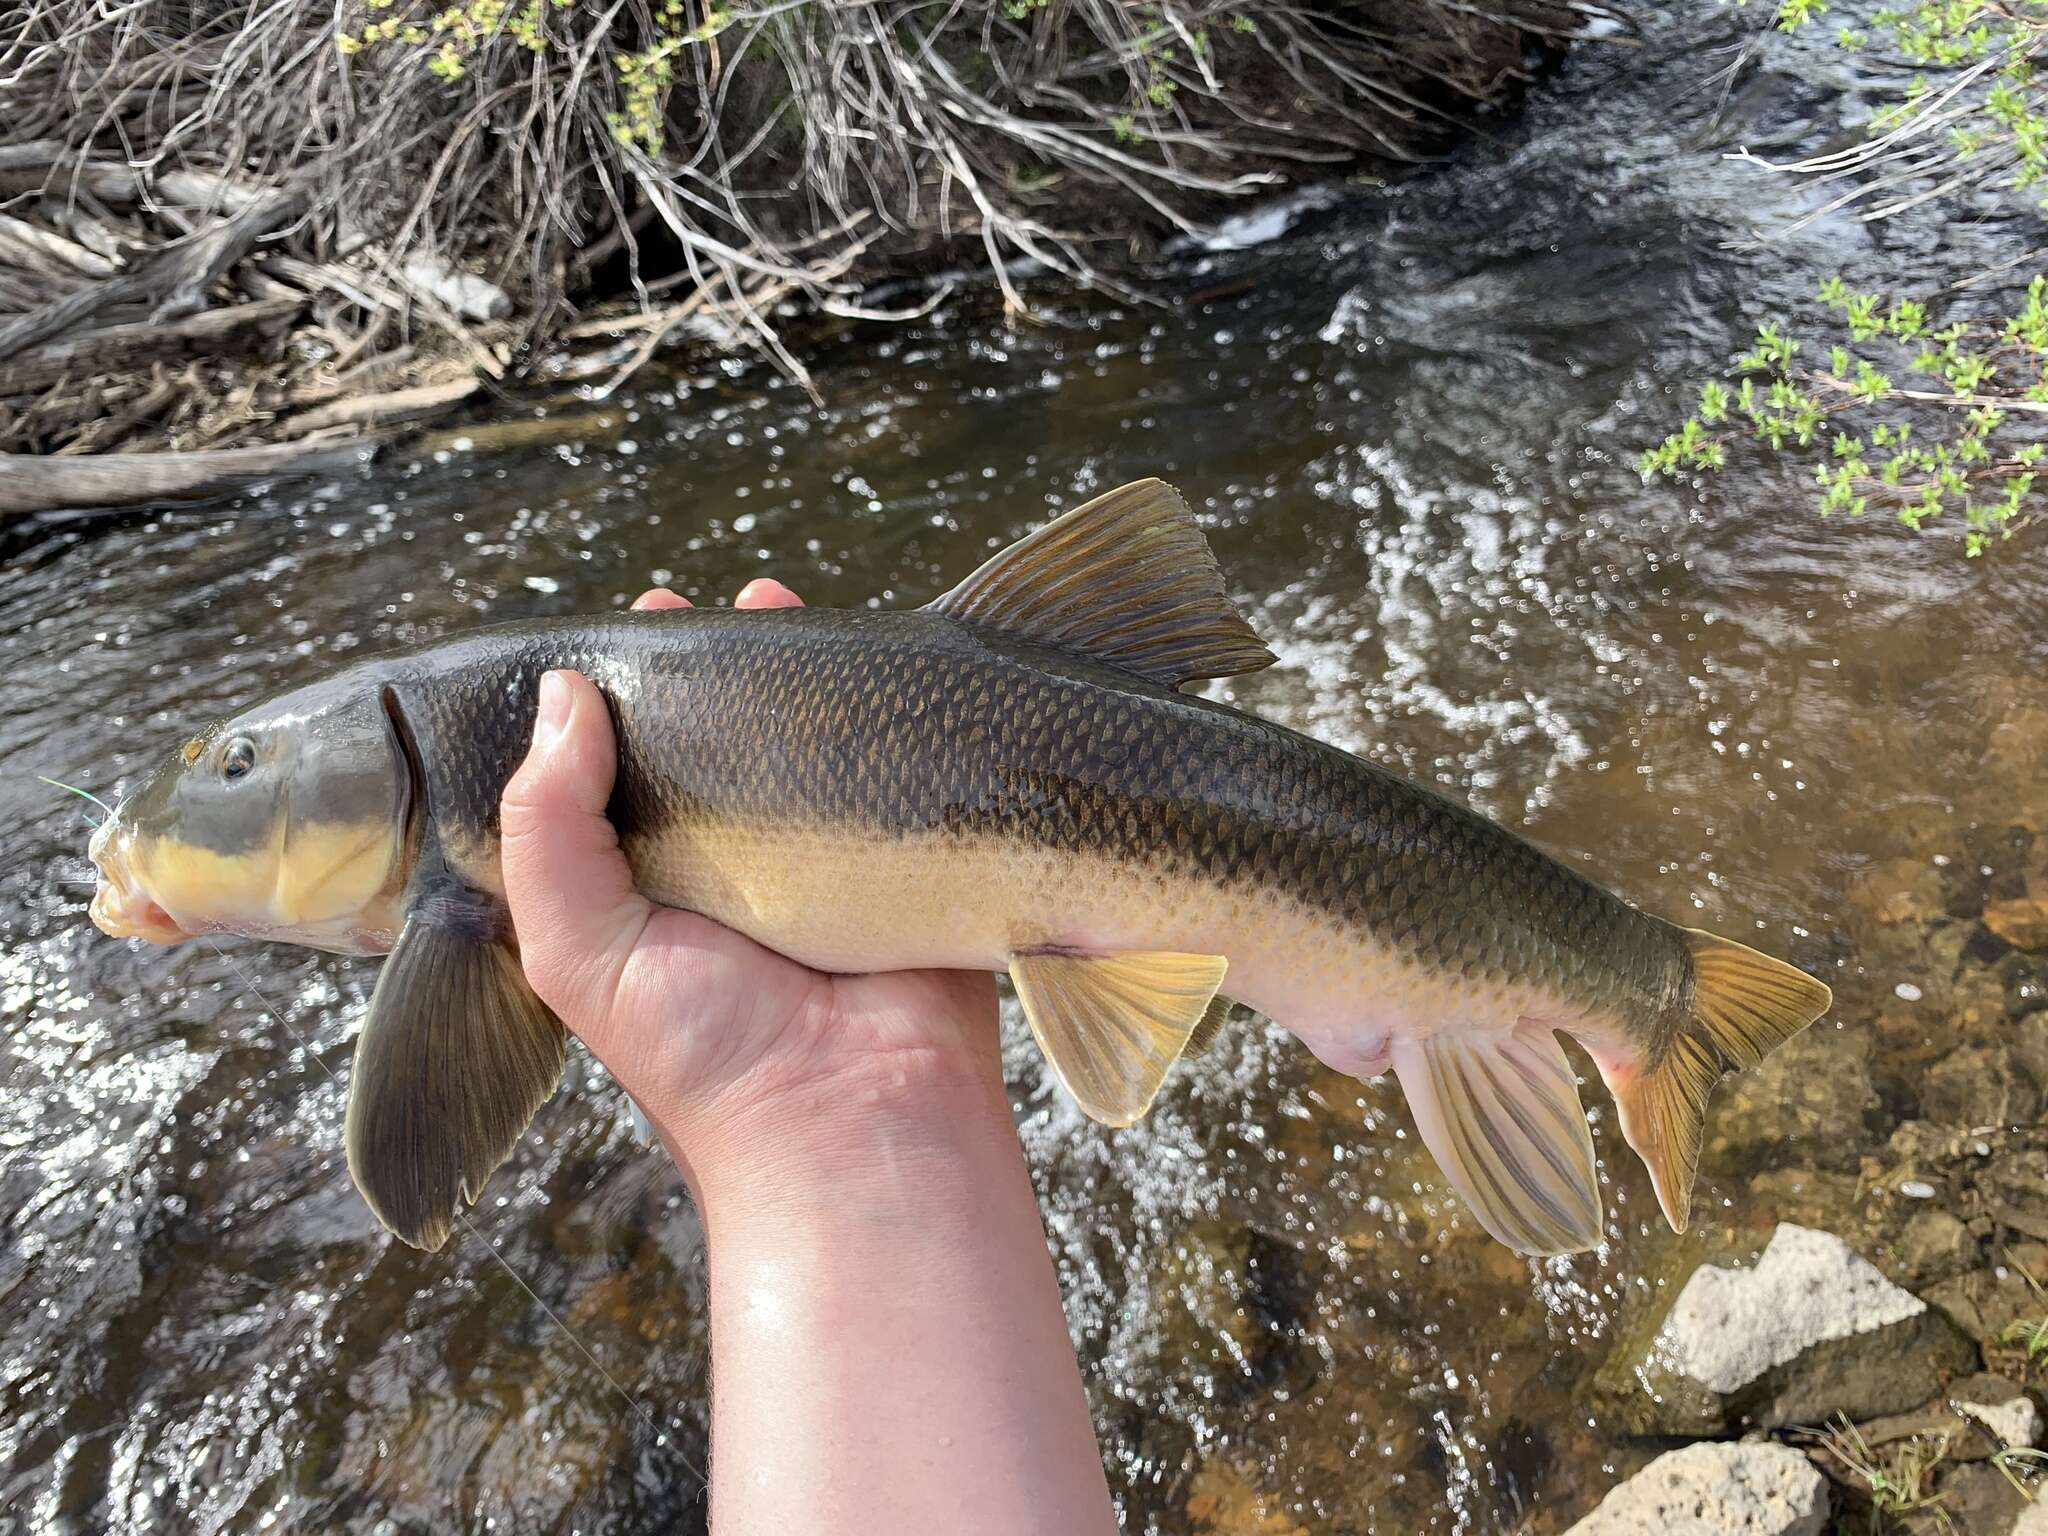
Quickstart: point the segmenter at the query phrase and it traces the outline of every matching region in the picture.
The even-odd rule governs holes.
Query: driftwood
[[[233,305],[189,317],[174,324],[134,323],[87,331],[66,340],[50,343],[0,363],[0,397],[28,394],[92,374],[118,372],[157,361],[216,352],[242,344],[252,334],[275,334],[305,305],[303,300],[276,300]]]
[[[120,401],[114,410],[91,419],[75,438],[55,451],[61,456],[72,456],[103,451],[115,445],[138,429],[162,416],[181,396],[181,384],[175,380],[160,377],[141,393]]]
[[[0,193],[20,193],[0,219],[0,452],[22,446],[63,461],[30,471],[28,458],[9,460],[0,509],[14,512],[187,491],[227,474],[259,473],[297,461],[307,441],[446,412],[504,373],[518,333],[505,321],[513,302],[504,289],[425,251],[398,262],[359,229],[339,230],[340,257],[312,260],[301,241],[268,238],[302,225],[311,201],[304,184],[279,185],[185,168],[159,173],[91,157],[67,160],[54,140],[0,146]],[[80,462],[115,449],[168,449],[168,453],[120,452],[103,472]],[[258,435],[292,440],[267,457],[247,441]],[[445,332],[455,347],[421,348],[421,321],[430,337]]]
[[[155,261],[95,283],[0,327],[0,362],[40,341],[62,335],[112,305],[144,299],[155,305],[151,320],[164,323],[187,317],[205,306],[207,289],[267,234],[302,211],[307,196],[302,188],[285,188],[262,195],[200,237],[166,249]]]
[[[375,450],[366,439],[341,443],[292,442],[191,453],[161,452],[66,457],[0,454],[0,516],[58,509],[120,505],[205,492],[236,480],[287,473],[314,473],[360,462]]]
[[[475,376],[379,394],[350,397],[312,408],[288,419],[285,424],[296,436],[344,425],[391,422],[437,413],[471,398],[481,387],[480,381]]]
[[[47,229],[8,215],[0,214],[0,253],[10,254],[17,265],[25,257],[39,258],[88,277],[113,276],[123,265],[118,259],[98,252]]]

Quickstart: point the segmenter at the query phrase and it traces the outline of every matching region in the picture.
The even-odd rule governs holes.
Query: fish
[[[358,1036],[344,1129],[349,1168],[372,1212],[405,1243],[436,1249],[559,1084],[566,1032],[524,980],[499,865],[499,796],[529,744],[541,674],[570,667],[592,679],[614,715],[620,762],[609,814],[638,886],[652,901],[701,913],[805,965],[836,974],[941,967],[1005,972],[1052,1073],[1088,1117],[1115,1128],[1143,1117],[1173,1065],[1212,1036],[1233,1003],[1275,1020],[1336,1072],[1397,1077],[1424,1147],[1482,1227],[1519,1254],[1570,1254],[1602,1243],[1606,1216],[1568,1037],[1591,1059],[1672,1228],[1687,1228],[1709,1094],[1827,1011],[1826,984],[1751,947],[1648,914],[1476,811],[1360,757],[1195,691],[1277,660],[1234,606],[1200,524],[1178,493],[1156,478],[1122,486],[1044,524],[914,611],[690,608],[496,624],[355,663],[200,729],[167,755],[93,835],[93,919],[105,933],[165,943],[220,932],[385,958]]]

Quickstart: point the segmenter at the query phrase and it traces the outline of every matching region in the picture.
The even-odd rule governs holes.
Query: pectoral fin
[[[416,880],[402,932],[379,977],[358,1042],[346,1121],[347,1157],[356,1186],[381,1222],[409,1245],[431,1250],[441,1247],[461,1206],[474,1201],[559,1081],[564,1061],[565,1031],[523,978],[503,903],[447,874]]]
[[[1133,953],[1092,956],[1052,953],[1013,955],[1009,972],[1036,1040],[1064,1086],[1090,1118],[1118,1128],[1135,1122],[1149,1108],[1169,1067],[1180,1056],[1220,987],[1228,965],[1223,957],[1164,953]]]
[[[1554,1033],[1527,1021],[1500,1034],[1443,1033],[1423,1041],[1396,1041],[1391,1059],[1423,1141],[1445,1176],[1492,1235],[1523,1254],[1560,1254],[1596,1247],[1602,1236],[1602,1211],[1591,1139],[1571,1068]]]

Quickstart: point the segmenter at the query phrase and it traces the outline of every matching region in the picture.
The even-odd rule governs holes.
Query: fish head
[[[96,831],[88,851],[100,875],[90,915],[105,933],[169,944],[203,934],[231,934],[293,942],[346,953],[380,953],[392,947],[400,922],[400,898],[414,857],[410,824],[414,794],[409,755],[380,688],[334,680],[284,694],[212,725],[180,743]]]

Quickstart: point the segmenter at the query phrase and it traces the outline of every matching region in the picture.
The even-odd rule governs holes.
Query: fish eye
[[[254,768],[256,757],[255,743],[247,736],[240,736],[231,740],[224,749],[219,772],[224,780],[232,782],[245,776]]]

